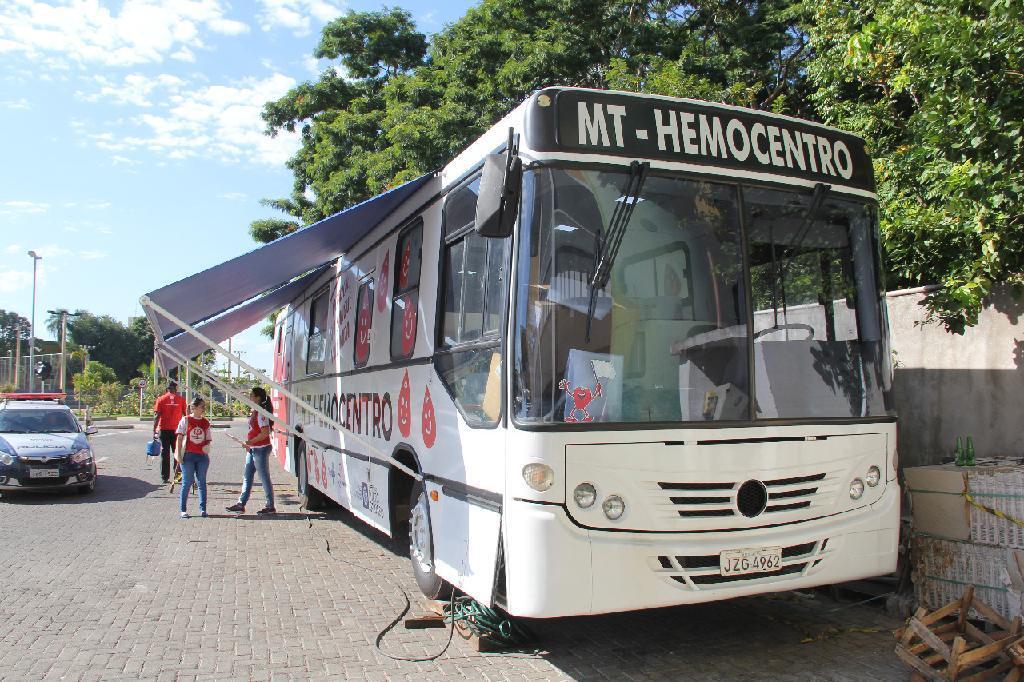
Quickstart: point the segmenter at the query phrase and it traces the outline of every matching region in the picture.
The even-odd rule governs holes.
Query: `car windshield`
[[[0,411],[0,433],[66,433],[79,431],[78,425],[70,412],[66,410],[48,409],[6,409]]]
[[[870,206],[823,195],[811,213],[811,191],[791,192],[651,174],[642,187],[603,288],[590,291],[608,223],[617,203],[626,202],[627,171],[539,168],[525,174],[522,225],[529,225],[519,241],[514,377],[514,417],[521,422],[679,422],[824,417],[865,417],[889,414],[887,355],[878,281],[874,213]]]

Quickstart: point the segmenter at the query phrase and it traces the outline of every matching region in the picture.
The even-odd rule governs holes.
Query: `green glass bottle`
[[[956,466],[964,466],[964,451],[962,442],[962,438],[958,435],[954,452]]]
[[[964,455],[964,466],[975,466],[975,451],[973,441],[971,436],[968,436],[966,440],[966,449]]]

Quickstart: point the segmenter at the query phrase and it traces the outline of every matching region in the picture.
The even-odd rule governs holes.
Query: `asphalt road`
[[[458,639],[444,655],[432,662],[414,663],[391,660],[375,648],[376,635],[417,595],[402,544],[391,542],[340,510],[308,517],[299,510],[291,476],[274,469],[279,515],[258,519],[253,512],[263,504],[258,485],[244,517],[222,511],[238,497],[243,460],[242,449],[217,432],[209,475],[212,518],[178,519],[176,498],[159,484],[158,466],[144,457],[145,429],[100,432],[94,443],[100,466],[100,482],[94,495],[61,494],[5,496],[0,506],[0,680],[57,679],[117,680],[416,679],[684,679],[705,680],[906,679],[907,672],[893,655],[892,630],[899,624],[876,607],[843,605],[820,596],[792,593],[629,614],[528,623],[539,636],[539,651],[478,655]],[[440,630],[407,631],[398,627],[382,643],[387,652],[407,657],[428,656],[443,649],[448,633]]]

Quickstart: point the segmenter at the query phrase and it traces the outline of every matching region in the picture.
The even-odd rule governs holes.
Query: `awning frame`
[[[317,418],[341,433],[346,429],[341,423],[315,409],[312,405],[273,380],[262,372],[207,337],[199,331],[144,295],[140,300],[148,317],[152,314],[157,314],[180,326],[183,330],[199,339],[213,351],[237,364],[293,402],[298,407],[310,414],[315,414]],[[176,359],[181,364],[200,374],[204,379],[220,388],[240,401],[277,424],[281,424],[287,433],[323,448],[343,452],[342,448],[310,438],[301,429],[270,413],[250,400],[246,392],[222,382],[205,368],[166,344],[161,340],[157,340],[158,350]],[[387,463],[418,481],[423,482],[423,476],[391,456],[387,456]]]

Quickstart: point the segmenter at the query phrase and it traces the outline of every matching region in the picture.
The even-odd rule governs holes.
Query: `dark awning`
[[[182,331],[181,327],[160,315],[146,305],[150,300],[186,323],[193,326],[222,315],[226,319],[215,328],[225,338],[241,331],[259,320],[240,326],[253,317],[249,312],[224,314],[266,292],[281,287],[297,277],[334,261],[365,236],[436,176],[431,173],[406,183],[257,249],[149,293],[141,301],[150,311],[149,319],[155,327],[154,332],[158,339],[168,339]]]
[[[256,325],[273,313],[296,299],[322,275],[330,267],[325,265],[283,286],[196,327],[196,331],[208,338],[213,342],[219,344],[240,331]],[[186,358],[192,358],[212,348],[191,333],[183,332],[166,341],[163,345],[169,347]],[[176,356],[162,351],[165,372],[168,372],[180,363]]]

